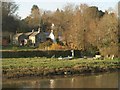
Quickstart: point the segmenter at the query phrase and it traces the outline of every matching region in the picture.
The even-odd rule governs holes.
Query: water
[[[118,88],[118,81],[120,81],[119,76],[120,76],[120,72],[115,72],[111,73],[98,74],[90,75],[81,75],[77,76],[63,77],[59,77],[45,78],[41,79],[43,78],[29,78],[9,80],[3,80],[3,88]]]

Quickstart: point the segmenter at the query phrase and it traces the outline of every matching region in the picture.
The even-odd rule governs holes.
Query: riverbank
[[[3,58],[2,61],[3,74],[3,78],[11,79],[12,78],[30,77],[34,77],[38,76],[39,77],[44,77],[60,75],[73,75],[77,74],[94,73],[106,72],[113,71],[118,71],[116,70],[120,69],[120,61],[119,59],[109,60],[101,60],[85,59],[80,58],[69,60],[59,60],[56,58],[42,58],[36,57],[34,58]]]

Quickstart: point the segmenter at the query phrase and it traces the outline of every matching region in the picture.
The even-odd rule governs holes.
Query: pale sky
[[[85,3],[89,5],[90,6],[97,6],[99,10],[100,10],[104,11],[109,9],[110,7],[114,9],[117,7],[117,4],[119,0],[88,0],[90,1],[86,0],[48,0],[50,1],[46,0],[21,0],[17,1],[19,0],[14,0],[16,3],[17,4],[19,5],[19,8],[17,12],[20,17],[23,18],[24,18],[30,14],[32,6],[35,5],[36,5],[41,9],[45,10],[49,10],[54,11],[58,8],[62,9],[67,3],[72,3],[76,5],[80,5],[81,3]]]

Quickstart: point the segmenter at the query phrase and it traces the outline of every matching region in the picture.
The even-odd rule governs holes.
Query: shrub
[[[56,43],[53,43],[49,48],[49,50],[57,50],[64,49],[64,46],[62,46]]]
[[[34,57],[53,57],[51,56],[55,55],[55,57],[61,57],[59,56],[65,57],[69,56],[67,55],[71,56],[71,50],[43,50],[45,51],[41,50],[33,50],[35,51],[30,50],[28,51],[2,51],[2,58],[21,58],[25,57],[23,58]],[[81,51],[77,50],[74,51],[75,57],[81,57]]]
[[[40,43],[38,49],[44,49],[44,50],[53,44],[52,43],[51,41],[45,41],[47,42]]]

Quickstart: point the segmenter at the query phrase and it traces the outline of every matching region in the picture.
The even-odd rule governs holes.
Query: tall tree
[[[2,2],[2,31],[5,32],[6,31],[11,32],[15,32],[16,31],[18,26],[19,26],[19,21],[15,14],[15,13],[18,8],[17,4],[16,4],[13,2]]]
[[[16,2],[2,2],[2,12],[3,16],[9,16],[14,14],[18,8],[18,5],[14,3]]]
[[[31,13],[30,16],[26,17],[25,20],[27,24],[28,24],[30,28],[35,28],[40,27],[41,15],[39,7],[37,5],[33,5],[31,9]]]
[[[98,28],[96,33],[97,37],[96,36],[97,41],[95,42],[99,43],[97,45],[100,49],[102,54],[107,55],[107,54],[112,55],[110,54],[117,55],[118,55],[118,20],[115,14],[113,13],[109,13],[111,14],[105,14],[101,19],[98,25]],[[111,49],[112,47],[112,51]]]

